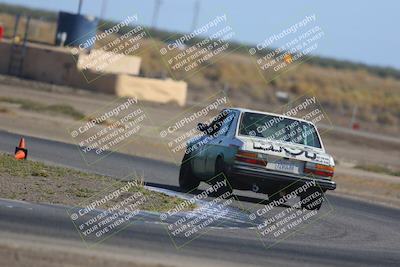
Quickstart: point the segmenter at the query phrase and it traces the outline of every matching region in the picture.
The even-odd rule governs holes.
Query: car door
[[[191,154],[192,168],[194,174],[198,176],[203,176],[205,172],[205,168],[204,163],[205,165],[205,159],[206,141],[208,137],[207,135],[203,135],[196,143],[196,147],[192,150]]]
[[[229,143],[227,139],[229,138],[228,134],[230,130],[230,127],[234,118],[234,113],[229,110],[224,110],[225,114],[222,114],[220,119],[217,121],[218,125],[218,129],[216,133],[208,143],[208,147],[205,151],[205,172],[206,176],[212,178],[215,174],[215,164],[217,156],[224,153]]]
[[[214,134],[218,132],[220,128],[220,126],[218,118],[220,118],[222,112],[216,116],[207,127],[207,128],[204,132],[205,135],[200,139],[198,143],[200,145],[195,149],[197,150],[192,153],[194,155],[193,160],[193,170],[195,174],[201,176],[202,178],[206,178],[208,177],[206,167],[205,165],[206,161],[206,155],[207,151],[210,147],[210,142],[212,142],[214,138],[213,139]]]

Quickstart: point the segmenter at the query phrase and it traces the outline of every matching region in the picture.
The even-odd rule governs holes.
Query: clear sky
[[[316,22],[323,30],[325,34],[315,53],[318,55],[382,66],[391,66],[400,69],[400,56],[398,50],[400,46],[400,13],[400,0],[394,0],[277,0],[273,1],[265,0],[200,0],[199,26],[219,15],[227,14],[229,23],[236,33],[236,40],[248,43],[257,43],[303,19],[307,15],[315,14],[317,18]],[[171,31],[189,32],[191,28],[195,0],[162,0],[157,27]],[[105,18],[119,21],[129,15],[138,14],[142,25],[151,25],[154,7],[156,0],[108,0]],[[38,8],[76,12],[79,0],[0,0],[0,2],[16,4]],[[96,16],[100,14],[102,0],[85,0],[83,7],[83,13]]]

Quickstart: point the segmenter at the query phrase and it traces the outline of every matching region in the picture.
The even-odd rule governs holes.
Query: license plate
[[[267,166],[267,168],[272,170],[284,172],[299,174],[300,173],[301,165],[300,163],[295,162],[287,160],[275,160],[271,161],[268,161]]]

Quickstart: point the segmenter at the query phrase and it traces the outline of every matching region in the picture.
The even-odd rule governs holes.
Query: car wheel
[[[221,182],[227,179],[227,174],[225,164],[222,157],[217,157],[216,163],[215,166],[215,176],[217,176],[214,181],[213,184],[216,184],[217,182]],[[231,187],[230,187],[228,183],[227,186],[221,187],[219,188],[217,192],[215,192],[215,196],[218,197],[223,195],[228,192],[229,192],[229,197],[231,197],[233,191]]]
[[[185,152],[185,156],[183,157],[180,169],[179,178],[179,184],[180,188],[187,192],[188,191],[196,189],[199,186],[200,182],[194,174],[193,174],[189,158],[187,154]]]
[[[310,189],[304,194],[300,195],[300,197],[301,201],[306,200],[306,202],[301,204],[301,207],[308,210],[318,210],[321,208],[324,198],[323,199],[324,193],[314,188],[315,189]],[[320,196],[316,196],[312,197],[314,193],[315,195],[318,191],[319,195]],[[307,200],[306,199],[310,197],[310,200]]]

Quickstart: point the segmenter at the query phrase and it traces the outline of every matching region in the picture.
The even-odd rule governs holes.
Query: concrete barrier
[[[90,54],[81,53],[78,59],[77,66],[79,70],[91,70],[97,72],[113,74],[122,74],[135,75],[139,75],[141,62],[141,58],[136,56],[118,55],[118,60],[111,64],[106,64],[105,68],[98,69],[96,65],[91,67],[90,64],[91,59]],[[117,54],[111,52],[107,52],[107,53],[102,50],[97,50],[95,49],[90,52],[96,55],[96,58],[102,58],[107,57],[112,58],[117,56]]]
[[[140,99],[147,101],[154,101],[162,103],[175,102],[182,106],[186,105],[187,91],[187,83],[182,81],[175,81],[170,79],[164,80],[153,79],[123,75],[119,75],[116,88],[116,94],[120,96],[136,96]]]
[[[28,43],[26,52],[23,63],[21,77],[60,85],[64,85],[88,90],[101,93],[114,94],[118,96],[136,96],[142,100],[162,103],[175,102],[182,106],[186,104],[187,90],[187,83],[183,81],[175,81],[170,79],[164,80],[145,78],[131,75],[134,73],[138,74],[140,70],[140,58],[136,57],[126,56],[122,57],[122,61],[116,63],[120,64],[105,70],[101,73],[89,69],[82,72],[82,69],[78,67],[79,57],[77,61],[71,54],[69,49],[61,47],[56,47],[45,45]],[[7,74],[11,50],[11,42],[8,40],[3,40],[0,44],[0,73]],[[79,56],[87,57],[87,55],[80,54]]]

